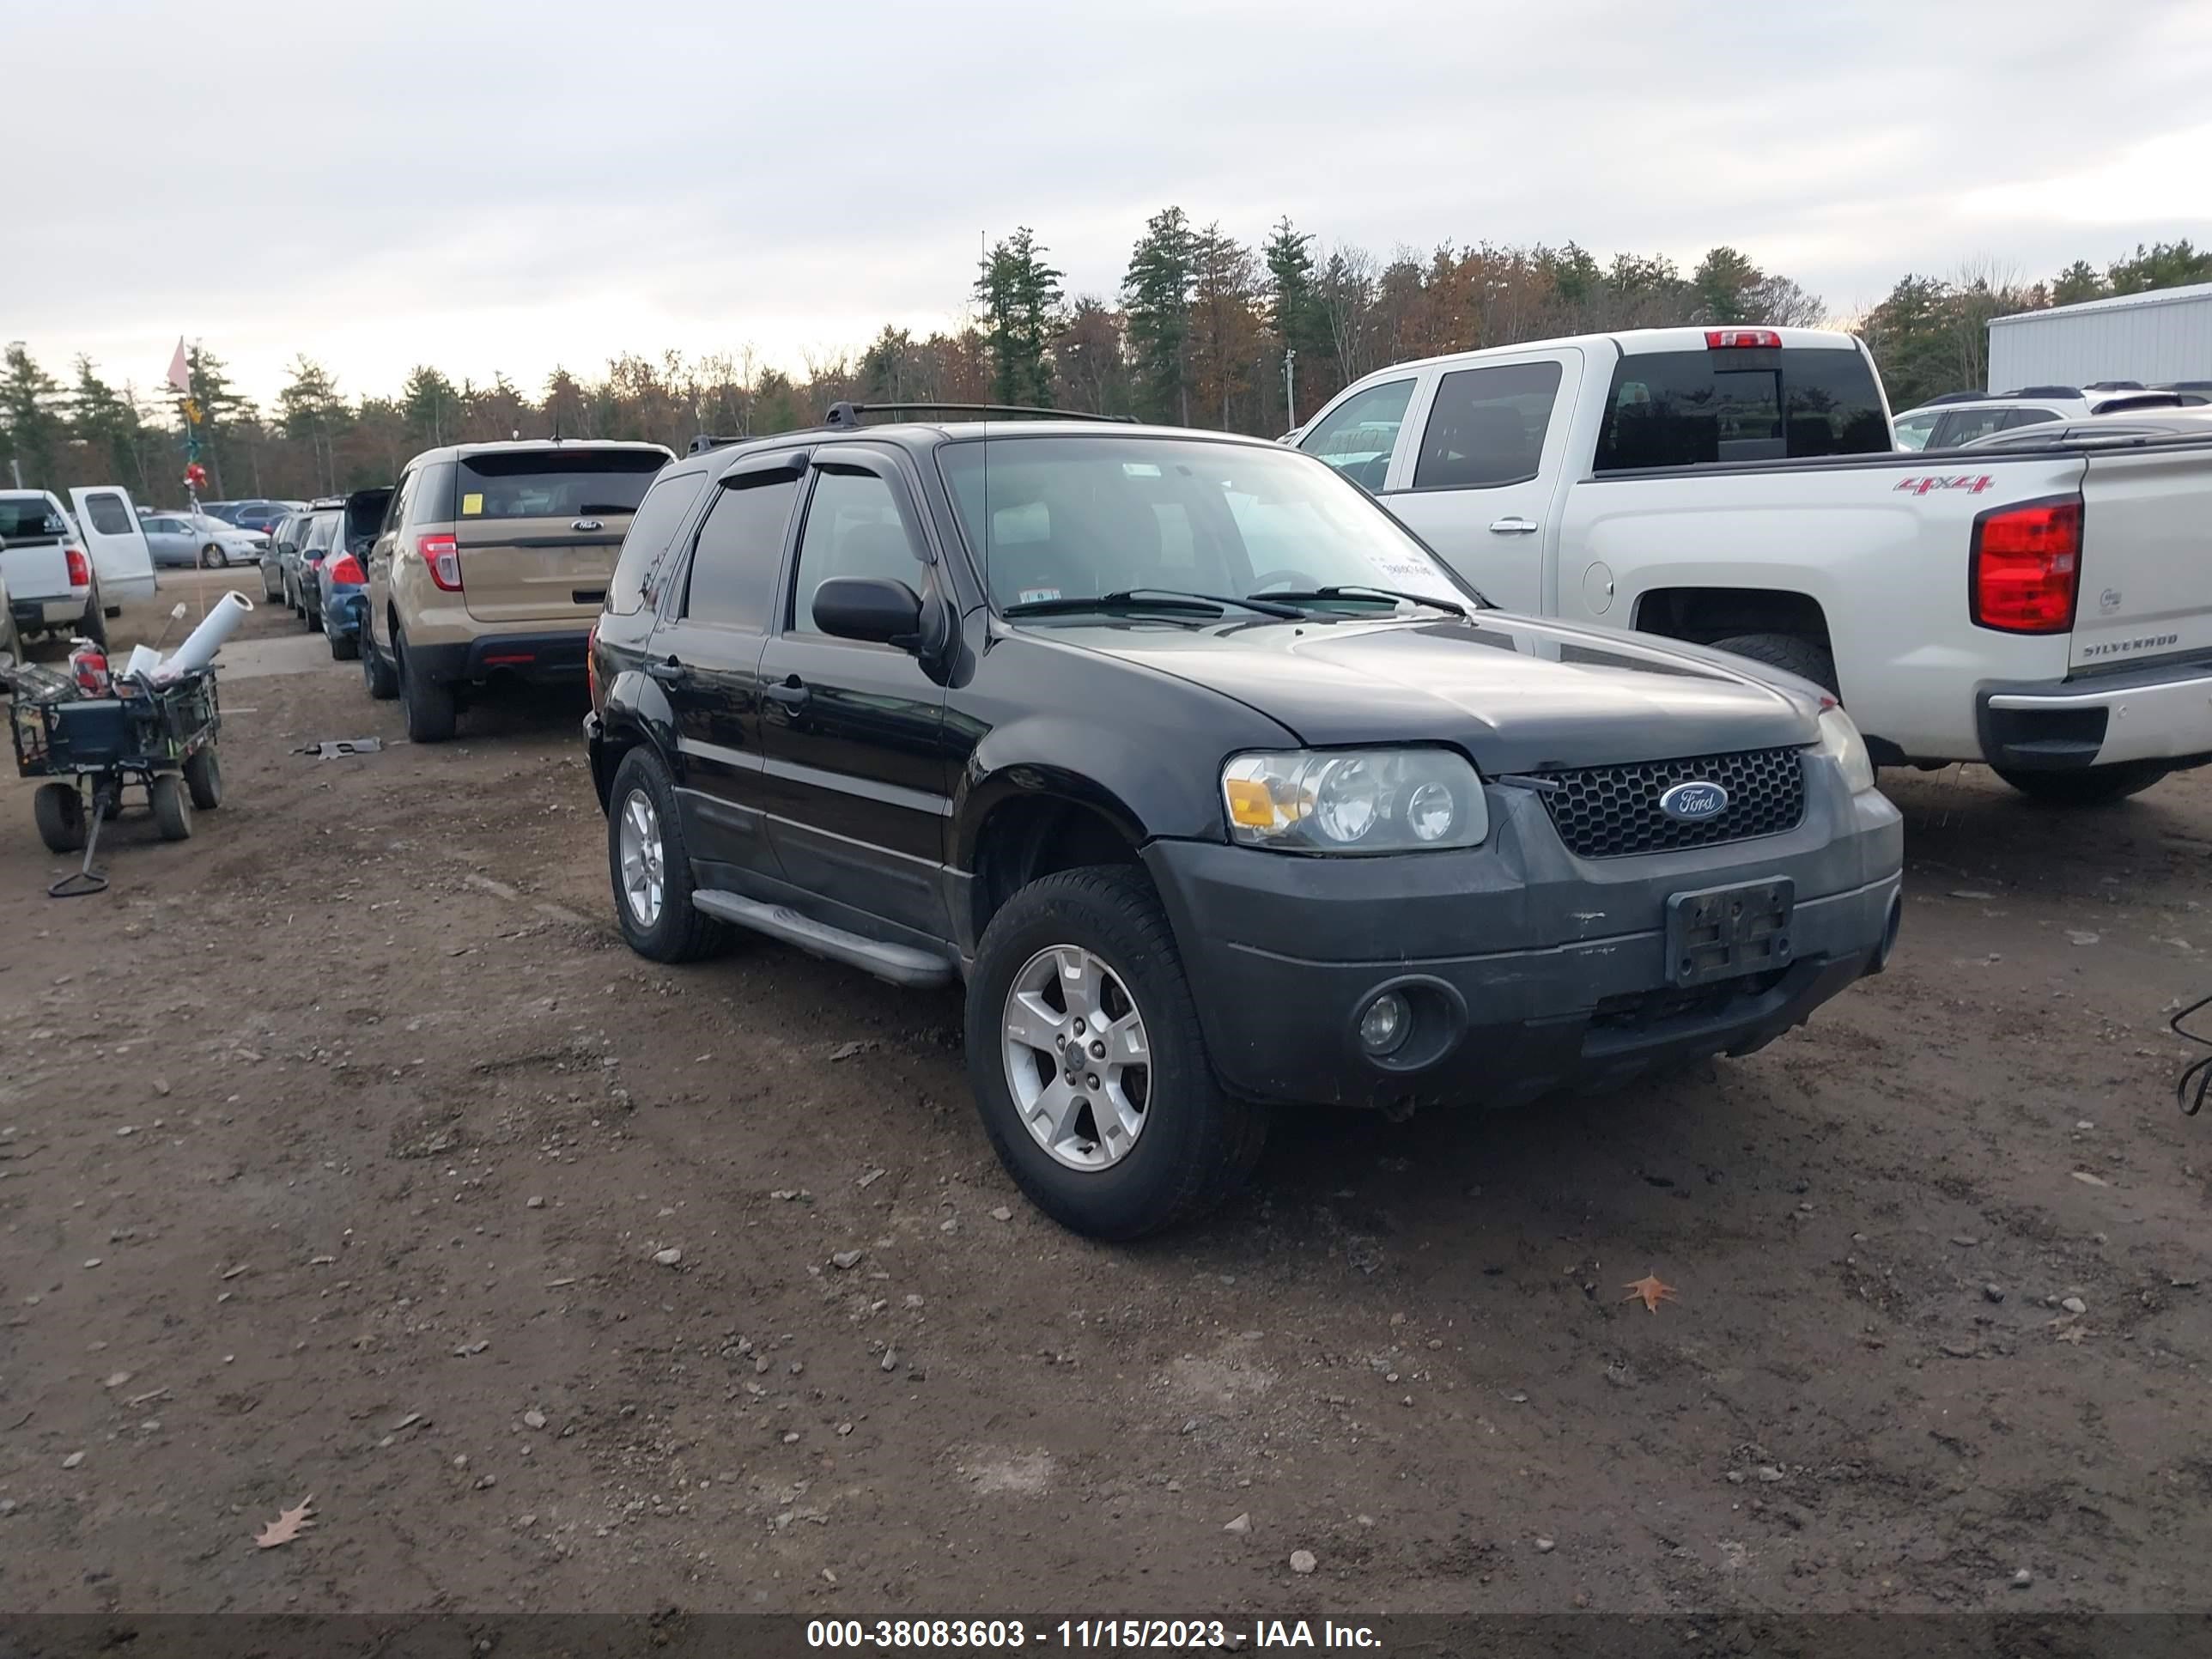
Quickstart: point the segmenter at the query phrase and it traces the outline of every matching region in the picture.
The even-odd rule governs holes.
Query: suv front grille
[[[1730,842],[1786,832],[1802,822],[1806,806],[1803,773],[1798,749],[1787,747],[1724,755],[1540,774],[1559,787],[1541,797],[1565,844],[1577,856],[1592,859],[1619,857]],[[1673,819],[1660,811],[1660,797],[1673,786],[1694,780],[1718,784],[1728,792],[1729,804],[1712,817],[1686,821]]]

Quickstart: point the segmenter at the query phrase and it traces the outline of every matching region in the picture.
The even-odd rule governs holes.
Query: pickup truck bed
[[[0,583],[5,583],[12,617],[20,630],[27,634],[75,625],[85,617],[90,592],[90,567],[71,521],[54,497],[43,491],[0,490]],[[69,554],[76,550],[75,568]]]

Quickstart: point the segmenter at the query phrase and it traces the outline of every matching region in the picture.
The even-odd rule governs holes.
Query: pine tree
[[[1136,244],[1123,283],[1128,344],[1135,374],[1139,411],[1154,419],[1189,423],[1190,388],[1188,355],[1191,305],[1197,274],[1198,238],[1182,208],[1170,207],[1148,220],[1145,236]]]
[[[1771,319],[1754,314],[1759,292],[1765,279],[1763,272],[1747,257],[1732,246],[1720,246],[1709,250],[1690,276],[1694,308],[1691,321],[1724,324],[1767,321]]]
[[[442,372],[424,364],[414,368],[403,385],[400,402],[410,434],[425,447],[434,447],[457,440],[463,406],[459,392]]]
[[[2212,249],[2198,252],[2186,238],[2171,244],[2138,245],[2133,258],[2116,262],[2109,268],[2107,292],[2116,295],[2133,294],[2182,285],[2212,282]]]
[[[82,355],[76,359],[77,380],[73,395],[72,423],[76,436],[86,444],[106,475],[100,481],[118,483],[144,496],[152,492],[145,465],[141,418],[133,401],[108,385],[98,375],[89,357]]]
[[[1333,344],[1328,311],[1310,251],[1311,235],[1296,231],[1288,217],[1279,220],[1262,250],[1267,275],[1267,319],[1277,349],[1295,352],[1294,386],[1285,386],[1286,408],[1311,412],[1326,394],[1306,395],[1293,389],[1325,385],[1323,374]]]
[[[64,486],[59,469],[69,432],[62,411],[61,386],[30,357],[26,344],[19,340],[5,348],[5,379],[0,379],[0,434],[4,434],[8,459],[20,473],[22,486],[58,491]]]
[[[2050,291],[2053,305],[2069,305],[2103,297],[2109,292],[2105,276],[2085,260],[2076,259],[2051,282]]]
[[[295,358],[291,380],[278,395],[276,405],[279,427],[288,439],[307,445],[313,494],[326,494],[336,490],[337,467],[335,447],[338,435],[350,418],[350,410],[327,370],[303,354]]]
[[[981,264],[974,294],[986,317],[985,336],[992,363],[992,396],[1001,404],[1042,406],[1051,403],[1052,367],[1048,355],[1049,343],[1059,328],[1062,274],[1045,262],[1046,249],[1037,244],[1030,228],[1021,226],[1012,236],[996,244]]]

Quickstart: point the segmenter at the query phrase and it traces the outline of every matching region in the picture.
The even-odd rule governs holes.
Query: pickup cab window
[[[1689,466],[1705,464],[1890,452],[1896,447],[1871,366],[1859,351],[1827,348],[1719,348],[1625,354],[1615,367],[1593,465],[1597,473]]]
[[[1561,380],[1561,367],[1556,361],[1477,368],[1449,373],[1440,381],[1423,437],[1413,488],[1492,488],[1535,478]]]
[[[1412,376],[1374,386],[1347,398],[1322,417],[1301,440],[1298,447],[1371,490],[1381,490],[1415,384]]]

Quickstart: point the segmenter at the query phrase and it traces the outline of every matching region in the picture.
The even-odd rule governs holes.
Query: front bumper
[[[2091,676],[2056,684],[1993,684],[1981,688],[1976,708],[1983,756],[1990,764],[2011,769],[2073,769],[2141,760],[2201,761],[2212,754],[2212,662],[2202,659]]]
[[[1901,891],[1902,828],[1897,811],[1877,793],[1850,797],[1832,769],[1808,763],[1807,819],[1784,836],[1644,857],[1583,861],[1565,850],[1536,797],[1513,788],[1492,788],[1492,836],[1482,848],[1376,858],[1297,857],[1211,842],[1154,842],[1145,856],[1176,928],[1216,1070],[1231,1091],[1255,1099],[1381,1106],[1465,1102],[1511,1105],[1568,1088],[1614,1088],[1644,1073],[1718,1054],[1748,1054],[1804,1021],[1814,1008],[1882,963],[1894,939]],[[1666,902],[1674,894],[1778,878],[1790,879],[1796,892],[1789,964],[1754,976],[1679,991],[1668,977]],[[1398,989],[1413,1008],[1412,1033],[1390,1057],[1370,1058],[1357,1036],[1360,1014],[1383,989]]]

